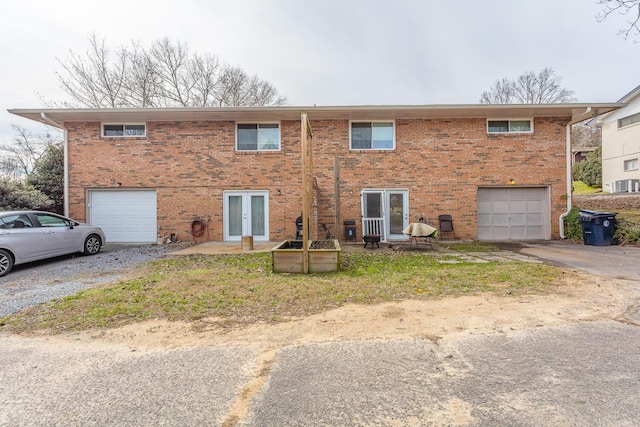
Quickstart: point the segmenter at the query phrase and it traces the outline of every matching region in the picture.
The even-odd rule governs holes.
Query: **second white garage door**
[[[107,242],[132,243],[153,243],[157,241],[157,199],[155,190],[125,191],[102,191],[94,190],[89,193],[89,222],[102,228],[106,234]]]
[[[479,188],[477,195],[477,208],[478,240],[542,240],[550,238],[549,201],[548,188],[505,188]]]

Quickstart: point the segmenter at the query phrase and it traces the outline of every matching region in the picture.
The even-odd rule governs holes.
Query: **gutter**
[[[69,173],[68,150],[68,134],[67,130],[62,123],[57,122],[47,117],[46,113],[42,112],[41,111],[40,116],[42,122],[51,126],[57,127],[63,131],[63,157],[64,161],[63,182],[63,197],[64,215],[68,217],[69,215],[69,178],[68,180]]]
[[[572,184],[572,164],[571,159],[572,155],[571,148],[571,129],[572,125],[583,121],[592,116],[593,116],[591,107],[587,107],[584,112],[572,119],[566,126],[566,153],[565,157],[566,165],[566,180],[567,202],[567,211],[559,216],[559,233],[561,239],[566,239],[564,227],[564,219],[570,212],[572,208],[572,193],[573,189]]]

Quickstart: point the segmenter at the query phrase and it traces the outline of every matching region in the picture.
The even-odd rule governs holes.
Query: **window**
[[[533,133],[533,124],[531,119],[518,119],[516,120],[487,120],[487,133]]]
[[[34,226],[28,216],[24,214],[13,214],[11,215],[0,218],[0,228],[4,229],[23,228],[29,228]]]
[[[624,163],[624,171],[633,171],[638,170],[638,159],[636,158],[637,159],[625,160]]]
[[[39,222],[42,227],[66,227],[70,226],[70,222],[66,219],[56,216],[45,214],[36,213],[35,215]]]
[[[395,148],[394,127],[394,122],[384,121],[386,122],[351,122],[350,143],[350,149],[354,150],[371,149],[377,149],[382,150]]]
[[[236,149],[239,151],[280,150],[280,127],[278,123],[237,123],[237,140]]]
[[[105,137],[142,137],[146,136],[146,124],[103,124],[103,131],[102,135]]]
[[[618,120],[618,128],[620,128],[631,125],[631,124],[638,123],[640,122],[640,113],[637,113],[630,116],[628,116]]]

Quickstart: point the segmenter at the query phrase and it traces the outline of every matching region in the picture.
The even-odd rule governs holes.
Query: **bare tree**
[[[590,125],[590,120],[576,124],[571,127],[571,138],[573,148],[582,147],[596,147],[601,145],[601,128]]]
[[[631,34],[635,37],[640,36],[640,0],[597,0],[596,3],[604,6],[601,12],[596,16],[597,22],[602,22],[610,15],[614,12],[624,16],[629,16],[626,27],[620,30],[618,34],[622,35],[626,41]]]
[[[76,102],[83,106],[100,107],[121,107],[127,105],[123,100],[125,79],[128,71],[128,51],[122,49],[116,53],[116,59],[112,60],[109,50],[105,45],[103,40],[99,40],[95,34],[91,34],[89,38],[90,48],[83,57],[71,51],[67,60],[58,60],[65,72],[65,77],[60,73],[56,72],[61,88]]]
[[[156,40],[147,48],[137,43],[119,49],[112,54],[105,45],[104,39],[100,39],[92,33],[89,37],[90,48],[83,56],[73,52],[64,60],[58,60],[63,71],[56,73],[61,87],[72,99],[68,106],[77,105],[87,107],[182,107],[283,105],[287,101],[271,83],[249,75],[240,68],[222,64],[215,55],[190,54],[187,44],[171,41],[167,38]]]
[[[513,103],[526,104],[536,104],[563,103],[575,101],[574,92],[561,86],[562,78],[556,74],[552,68],[545,68],[538,73],[531,71],[526,72],[513,81],[505,76],[502,80],[495,81],[489,90],[482,93],[480,99],[480,104],[509,104]]]
[[[13,125],[11,126],[16,132],[12,143],[4,143],[0,144],[0,171],[5,177],[14,178],[24,178],[30,174],[48,148],[62,140],[59,136],[50,133],[38,134],[34,134],[24,127]]]

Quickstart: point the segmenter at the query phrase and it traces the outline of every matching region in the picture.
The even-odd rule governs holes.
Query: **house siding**
[[[640,113],[640,91],[629,103],[627,106],[608,115],[602,125],[602,183],[604,191],[615,192],[615,181],[640,180],[640,170],[624,171],[624,164],[625,160],[640,159],[640,123],[636,123],[622,128],[618,128],[618,120],[635,114]]]
[[[357,239],[361,238],[360,220],[361,216],[360,191],[366,188],[408,189],[410,221],[415,221],[422,213],[432,224],[437,224],[437,215],[445,213],[453,214],[457,237],[471,239],[477,238],[476,197],[478,187],[506,186],[511,178],[519,186],[541,186],[550,188],[551,238],[559,238],[558,216],[566,211],[566,189],[565,126],[570,117],[535,118],[533,134],[491,135],[486,134],[486,119],[395,119],[395,150],[349,150],[349,120],[314,120],[310,116],[314,139],[314,172],[317,182],[317,224],[326,223],[340,239],[344,235],[342,220],[357,219]],[[142,138],[105,138],[100,136],[101,123],[66,122],[69,163],[69,215],[87,221],[87,191],[93,189],[156,189],[158,210],[157,221],[160,234],[176,233],[183,238],[190,235],[190,226],[195,216],[210,219],[208,239],[223,241],[223,190],[269,190],[269,240],[281,240],[295,236],[295,221],[302,203],[301,182],[300,121],[281,121],[281,150],[276,152],[235,152],[235,122],[202,121],[198,122],[147,122],[147,135]],[[339,212],[335,207],[339,198]]]

